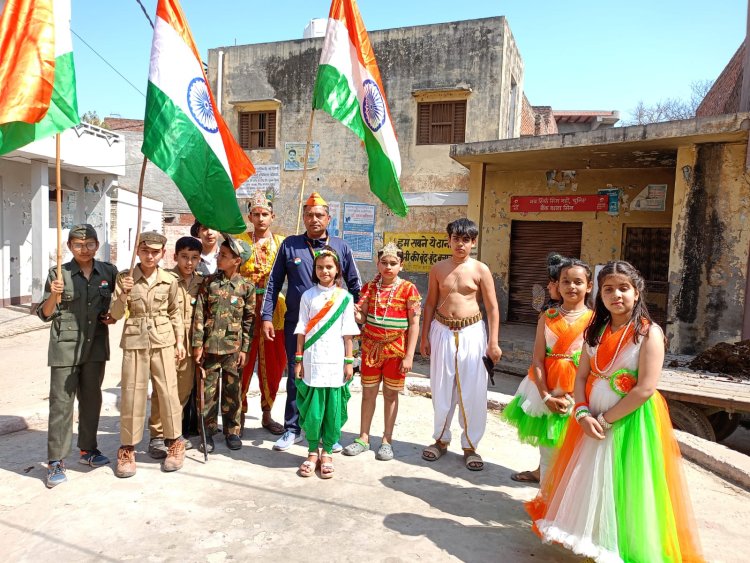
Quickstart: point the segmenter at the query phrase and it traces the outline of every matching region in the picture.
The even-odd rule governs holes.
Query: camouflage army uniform
[[[223,391],[221,409],[224,434],[240,435],[241,426],[241,380],[238,369],[239,352],[249,352],[255,312],[255,293],[253,284],[237,272],[230,280],[220,271],[205,278],[199,291],[194,311],[192,344],[193,348],[204,347],[203,366],[205,370],[204,415],[208,435],[216,431],[218,414],[218,377],[221,370]]]
[[[173,274],[177,280],[181,297],[181,306],[184,328],[184,342],[186,347],[190,346],[192,333],[192,327],[193,311],[199,289],[204,278],[199,272],[194,272],[190,280],[186,281],[182,276],[177,267],[166,272]],[[190,399],[194,384],[195,366],[192,355],[188,353],[183,360],[176,365],[178,394],[184,417],[186,405]],[[159,410],[158,389],[154,387],[151,400],[151,408],[149,420],[149,430],[151,439],[156,438],[163,438],[163,428]],[[185,434],[184,421],[183,422],[183,434]]]

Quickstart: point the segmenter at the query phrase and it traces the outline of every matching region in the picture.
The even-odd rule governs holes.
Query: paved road
[[[69,482],[50,491],[44,488],[46,439],[43,423],[46,407],[46,331],[0,339],[4,368],[0,373],[0,419],[30,412],[39,412],[40,427],[0,436],[0,529],[4,561],[75,560],[225,561],[261,557],[265,560],[402,561],[427,560],[564,562],[577,560],[558,547],[542,545],[531,532],[521,502],[534,496],[536,489],[511,482],[510,472],[535,467],[538,458],[535,449],[516,442],[512,431],[492,413],[481,449],[488,466],[483,472],[467,472],[457,449],[432,465],[418,457],[431,432],[431,406],[428,398],[403,395],[396,434],[394,462],[377,462],[372,451],[355,458],[335,457],[336,477],[328,482],[316,477],[304,480],[295,473],[307,450],[301,444],[284,453],[271,451],[272,437],[260,428],[258,399],[251,400],[251,416],[243,450],[230,453],[221,441],[206,465],[196,451],[189,452],[183,471],[166,475],[144,454],[145,442],[140,445],[138,473],[133,479],[117,480],[110,466],[93,470],[76,463],[74,455],[69,458]],[[750,495],[690,464],[686,467],[705,553],[711,561],[745,561],[746,528],[750,518]],[[113,457],[118,445],[118,412],[112,403],[103,411],[100,448]],[[358,427],[360,394],[353,394],[350,419],[345,428],[345,442],[351,441]],[[116,391],[120,358],[116,345],[104,387]],[[283,410],[283,394],[273,411],[278,420]],[[377,413],[373,431],[383,428],[381,413]]]

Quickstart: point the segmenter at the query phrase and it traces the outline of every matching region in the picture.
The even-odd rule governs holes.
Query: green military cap
[[[164,248],[167,242],[167,238],[163,235],[155,231],[147,231],[140,234],[140,239],[139,244],[144,244],[148,247],[152,249],[160,249]]]
[[[251,256],[251,248],[245,241],[237,239],[226,233],[221,233],[228,247],[236,256],[240,257],[243,263],[247,261]]]
[[[96,231],[94,227],[90,224],[83,223],[85,224],[79,224],[72,227],[69,232],[68,240],[77,239],[86,239],[90,238],[98,241],[98,236]]]

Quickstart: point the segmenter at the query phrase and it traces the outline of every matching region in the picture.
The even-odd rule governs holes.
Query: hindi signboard
[[[512,212],[520,212],[524,213],[539,212],[591,212],[608,211],[609,205],[609,197],[606,195],[576,195],[574,196],[511,196],[511,201],[510,208]]]
[[[446,258],[452,254],[448,242],[447,234],[443,232],[413,232],[407,233],[385,232],[383,239],[385,244],[393,242],[404,252],[404,270],[410,272],[428,272],[435,263]]]

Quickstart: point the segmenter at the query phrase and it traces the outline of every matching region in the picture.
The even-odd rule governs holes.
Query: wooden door
[[[671,231],[669,227],[628,227],[625,230],[623,249],[623,259],[629,262],[639,270],[646,282],[646,303],[650,313],[655,322],[664,327],[666,322],[669,284],[668,277]]]

